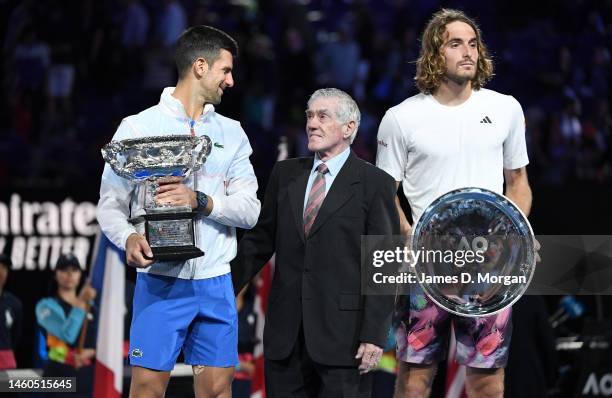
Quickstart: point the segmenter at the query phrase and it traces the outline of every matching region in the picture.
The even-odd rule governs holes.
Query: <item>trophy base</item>
[[[164,247],[152,248],[153,258],[157,261],[185,261],[194,258],[200,257],[204,255],[204,252],[198,248],[194,246],[190,247]]]
[[[184,261],[193,258],[203,256],[204,252],[195,246],[194,220],[198,213],[196,212],[158,212],[144,215],[145,225],[145,235],[153,253],[153,258],[158,261]]]

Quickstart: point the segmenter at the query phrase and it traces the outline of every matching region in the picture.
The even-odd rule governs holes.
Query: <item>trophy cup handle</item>
[[[125,150],[125,145],[120,141],[112,141],[105,145],[101,150],[104,161],[110,165],[114,172],[118,175],[127,178],[130,176],[125,176],[125,174],[117,155]]]
[[[204,135],[203,136],[197,137],[195,143],[195,148],[201,144],[202,146],[200,150],[196,152],[196,156],[195,158],[193,170],[197,170],[205,163],[208,156],[210,155],[212,147],[212,141],[208,136]]]

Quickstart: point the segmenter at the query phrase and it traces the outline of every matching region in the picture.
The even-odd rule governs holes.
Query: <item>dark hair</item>
[[[65,270],[69,268],[75,268],[82,271],[79,261],[71,252],[67,254],[62,254],[58,259],[56,265],[55,270]]]
[[[226,33],[218,29],[204,25],[200,25],[191,27],[184,31],[178,39],[175,50],[175,61],[180,79],[184,77],[196,59],[202,57],[210,67],[218,58],[222,49],[229,51],[234,57],[238,57],[238,46],[236,41]]]
[[[77,293],[78,293],[83,285],[86,278],[86,274],[80,265],[78,258],[71,253],[65,253],[60,255],[57,261],[53,274],[56,275],[57,271],[64,271],[70,268],[78,269],[81,273],[80,281],[76,289]],[[59,287],[55,277],[53,277],[49,280],[48,291],[48,295],[52,297],[57,296]]]
[[[9,256],[3,253],[0,253],[0,264],[1,264],[5,266],[10,270],[12,267],[12,262]]]

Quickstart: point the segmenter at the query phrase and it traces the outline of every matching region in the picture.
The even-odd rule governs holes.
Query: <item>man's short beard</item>
[[[474,72],[474,74],[470,76],[468,75],[462,75],[454,74],[452,75],[447,73],[444,77],[446,79],[453,82],[458,85],[463,85],[470,81],[474,80],[476,76],[476,72]]]
[[[209,95],[205,102],[213,105],[217,105],[221,103],[221,99],[222,99],[221,95]]]

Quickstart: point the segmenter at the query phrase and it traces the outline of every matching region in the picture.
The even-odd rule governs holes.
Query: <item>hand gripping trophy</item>
[[[144,223],[145,236],[152,250],[154,259],[160,261],[182,261],[192,258],[203,256],[204,252],[195,246],[194,219],[197,215],[189,206],[179,206],[157,203],[155,199],[159,179],[167,177],[188,177],[202,166],[211,152],[212,144],[208,136],[193,137],[189,135],[170,135],[149,137],[110,142],[102,148],[102,156],[117,175],[138,184],[143,193],[145,214],[128,220],[133,224]]]

